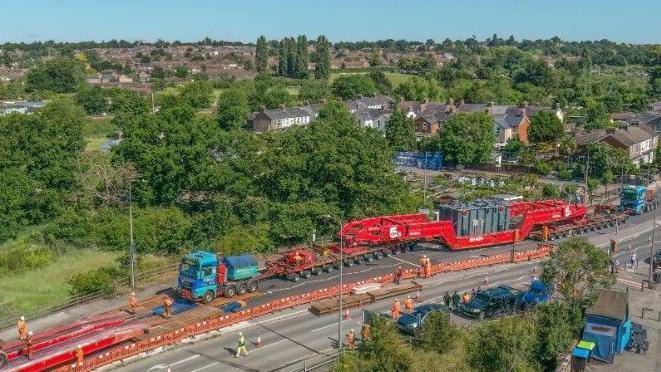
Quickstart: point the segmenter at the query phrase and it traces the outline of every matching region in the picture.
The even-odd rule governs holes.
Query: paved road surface
[[[172,372],[181,371],[197,372],[202,371],[286,371],[296,368],[302,368],[304,360],[312,360],[334,352],[337,339],[337,313],[318,317],[308,312],[307,305],[247,322],[220,331],[219,336],[189,345],[177,346],[164,352],[119,368],[118,371],[166,371],[169,367]],[[487,275],[490,286],[505,283],[521,289],[529,282],[532,268],[537,262],[526,262],[521,264],[512,264],[471,270],[463,272],[442,274],[432,278],[420,281],[423,286],[421,301],[439,302],[445,292],[455,290],[464,291],[481,284]],[[614,257],[623,263],[634,250],[640,259],[644,260],[649,257],[649,242],[650,232],[635,233],[628,231],[633,236],[628,240],[622,242],[623,246],[632,244],[632,252],[621,251]],[[250,342],[248,343],[249,355],[238,359],[233,356],[239,331],[243,332]],[[353,327],[358,332],[361,322],[361,308],[350,309],[350,318],[343,322],[343,334]],[[372,311],[388,312],[391,304],[391,298],[363,307]],[[259,348],[253,344],[260,335],[262,344]],[[461,323],[469,321],[452,315],[453,319]],[[409,257],[399,256],[399,260]],[[635,224],[643,231],[640,224]],[[661,242],[656,248],[661,248]]]

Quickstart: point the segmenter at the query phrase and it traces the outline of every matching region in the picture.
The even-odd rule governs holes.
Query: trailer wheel
[[[315,267],[311,269],[311,273],[314,275],[319,275],[321,272],[321,268],[319,267]]]
[[[409,251],[409,249],[408,245],[402,245],[400,249],[401,253],[405,253]]]
[[[249,282],[248,287],[248,292],[251,292],[249,293],[255,292],[258,288],[258,282],[257,280],[253,280]]]
[[[332,272],[334,268],[333,267],[332,265],[327,265],[323,267],[323,270],[328,273]]]
[[[384,257],[390,257],[392,255],[392,251],[387,249],[383,250],[383,253]]]
[[[410,251],[417,251],[418,249],[417,243],[412,243],[410,246]]]
[[[237,294],[242,295],[246,293],[247,291],[247,287],[246,283],[241,283],[240,285],[239,283],[237,290]]]
[[[300,273],[302,274],[300,274],[303,279],[309,279],[311,276],[311,272],[307,270],[304,271]]]
[[[374,255],[372,254],[367,254],[365,257],[366,261],[368,262],[372,262],[374,259]]]
[[[379,260],[383,258],[384,254],[380,251],[376,251],[374,254],[374,258],[377,260]]]
[[[236,294],[236,289],[234,285],[229,285],[224,288],[223,291],[225,297],[230,298],[234,297]]]
[[[346,260],[344,263],[344,265],[348,267],[352,267],[354,264],[354,260]]]
[[[300,277],[298,274],[290,274],[288,277],[288,279],[294,282],[296,282],[300,281],[301,278]]]
[[[207,304],[211,302],[215,299],[215,295],[214,292],[210,291],[207,291],[204,296],[203,299],[203,303]]]

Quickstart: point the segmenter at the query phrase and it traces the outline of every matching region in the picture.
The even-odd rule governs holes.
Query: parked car
[[[511,313],[516,309],[518,300],[520,297],[520,292],[513,288],[505,285],[502,285],[497,287],[485,289],[480,291],[471,298],[470,301],[459,306],[459,312],[464,315],[469,317],[481,319]]]
[[[525,310],[535,306],[540,303],[545,303],[549,301],[552,295],[550,289],[546,284],[539,280],[536,279],[531,282],[529,289],[523,292],[519,301],[518,302],[520,310]]]
[[[438,312],[448,314],[448,308],[444,305],[433,303],[426,304],[415,307],[413,311],[409,314],[404,314],[400,316],[397,322],[399,329],[408,334],[414,334],[416,330],[424,324],[425,320],[431,313]]]

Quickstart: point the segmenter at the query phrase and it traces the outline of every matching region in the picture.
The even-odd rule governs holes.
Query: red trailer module
[[[431,221],[423,214],[413,214],[377,217],[351,222],[343,226],[342,234],[347,245],[393,245],[412,242],[439,240],[453,250],[467,249],[512,243],[526,238],[534,227],[562,222],[567,223],[585,218],[586,212],[586,206],[581,204],[572,204],[559,200],[543,200],[541,201],[512,203],[508,205],[512,224],[501,231],[494,230],[488,233],[478,232],[483,230],[468,228],[465,233],[459,234],[455,228],[457,224],[451,220]],[[481,223],[479,218],[469,219],[469,225],[477,226],[476,222]],[[468,216],[470,212],[467,208],[462,214]]]

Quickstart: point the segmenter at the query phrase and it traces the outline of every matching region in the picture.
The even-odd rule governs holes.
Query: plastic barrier
[[[113,349],[105,353],[85,360],[81,364],[74,363],[57,369],[58,372],[78,372],[87,371],[151,350],[176,343],[186,338],[227,327],[231,325],[277,311],[287,309],[320,300],[336,296],[340,291],[344,294],[349,294],[354,287],[371,283],[388,284],[394,282],[395,273],[384,275],[339,286],[334,286],[316,290],[310,293],[285,297],[256,307],[209,320],[188,325],[172,332],[146,340]],[[432,266],[432,275],[447,272],[458,271],[510,262],[521,262],[548,256],[551,252],[552,246],[544,244],[535,249],[524,251],[514,252],[513,258],[511,253],[504,253],[486,257],[469,259],[461,261],[439,263]],[[419,274],[419,268],[403,270],[402,279],[410,279],[417,278]]]

